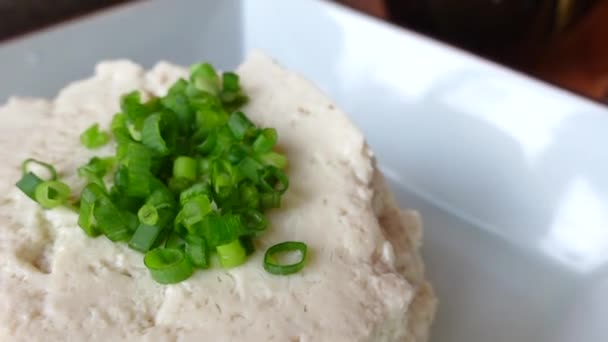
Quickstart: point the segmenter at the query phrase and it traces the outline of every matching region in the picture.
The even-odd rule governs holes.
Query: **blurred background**
[[[446,42],[596,100],[604,102],[608,101],[608,45],[606,41],[608,34],[608,0],[333,0],[354,9]],[[0,0],[0,40],[6,40],[57,23],[87,14],[105,8],[136,0]]]

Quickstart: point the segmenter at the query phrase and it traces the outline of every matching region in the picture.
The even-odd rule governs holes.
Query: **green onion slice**
[[[159,217],[158,211],[156,207],[152,204],[146,203],[139,209],[138,214],[138,218],[140,222],[146,225],[155,225],[158,223]]]
[[[140,197],[144,197],[149,194],[150,188],[151,175],[150,173],[152,158],[150,150],[143,145],[138,143],[129,143],[124,159],[122,161],[122,165],[126,170],[127,179],[125,192],[127,196]]]
[[[260,207],[264,210],[275,208],[280,208],[281,206],[281,202],[282,196],[280,193],[274,192],[270,192],[266,193],[262,193],[260,196]]]
[[[239,77],[236,73],[232,72],[225,72],[222,74],[223,90],[225,91],[236,92],[240,91],[239,78]]]
[[[264,166],[257,161],[251,157],[247,156],[248,157],[243,158],[238,165],[238,168],[241,173],[256,184],[260,182],[260,175],[264,168]]]
[[[258,135],[253,144],[253,150],[257,153],[264,153],[269,152],[273,148],[277,141],[277,131],[273,128],[266,128],[261,130],[260,134]]]
[[[271,274],[280,275],[286,275],[298,272],[304,267],[307,255],[307,246],[304,242],[288,241],[274,245],[267,250],[264,257],[264,269]],[[290,264],[286,264],[282,263],[277,260],[280,255],[293,252],[299,252],[299,260]]]
[[[176,117],[179,124],[179,131],[184,134],[189,134],[194,116],[193,108],[190,106],[186,92],[189,83],[183,79],[180,79],[169,88],[168,94],[161,99],[161,104],[176,114]]]
[[[175,144],[176,134],[175,128],[171,126],[171,120],[166,113],[155,113],[146,118],[143,124],[141,135],[141,142],[151,150],[161,156],[170,155],[171,149]]]
[[[209,183],[197,183],[184,190],[180,193],[180,197],[179,199],[182,206],[188,201],[193,198],[200,196],[205,196],[209,199],[212,193]]]
[[[58,206],[64,204],[68,200],[71,191],[68,185],[60,181],[52,180],[54,181],[46,181],[41,183],[36,186],[34,195],[36,200],[43,208],[50,209]]]
[[[245,231],[249,233],[258,233],[263,231],[267,228],[268,224],[268,219],[260,212],[254,209],[248,209],[242,210],[240,213],[241,222]]]
[[[274,191],[282,194],[288,189],[289,185],[289,181],[287,175],[281,170],[273,166],[270,166],[265,168],[260,180],[263,188],[268,191]]]
[[[220,81],[216,71],[213,66],[208,63],[194,64],[190,69],[191,73],[191,81],[198,90],[203,91],[209,93],[213,95],[217,95],[219,91],[220,87]]]
[[[104,132],[99,129],[99,124],[95,123],[85,130],[80,136],[80,140],[83,145],[89,149],[93,149],[101,147],[105,145],[109,142],[110,137],[108,133]]]
[[[126,94],[121,97],[121,103],[120,103],[122,111],[132,123],[138,120],[143,118],[147,114],[148,110],[141,102],[141,99],[139,91],[133,91]]]
[[[287,165],[287,158],[282,154],[272,151],[257,155],[257,160],[263,164],[267,166],[272,166],[280,169],[284,169]]]
[[[182,224],[189,230],[197,223],[203,221],[204,217],[209,214],[212,210],[211,204],[208,198],[204,195],[200,195],[192,198],[183,205],[182,210],[178,214],[176,218],[177,222]]]
[[[29,158],[23,161],[21,166],[22,174],[33,173],[37,175],[40,179],[47,180],[57,180],[57,174],[56,170],[53,166],[49,164],[32,158]],[[48,174],[44,175],[38,175],[36,170],[31,170],[32,166],[33,165],[43,169]]]
[[[202,221],[192,226],[191,230],[194,235],[205,237],[207,243],[210,248],[214,248],[220,245],[226,244],[234,240],[242,233],[243,229],[238,215],[226,214],[220,215],[215,213],[211,213],[205,217]]]
[[[156,241],[162,230],[162,227],[154,225],[150,225],[143,223],[138,226],[138,227],[131,238],[129,242],[129,246],[134,249],[141,252],[146,252],[153,246]]]
[[[211,169],[211,178],[214,190],[218,197],[223,198],[227,198],[231,194],[235,187],[236,169],[226,160],[217,160],[212,164]]]
[[[173,248],[157,248],[147,252],[144,258],[144,265],[148,268],[153,279],[162,284],[171,284],[183,281],[189,278],[193,272],[193,268],[189,259],[182,250]]]
[[[205,239],[201,237],[192,235],[188,235],[185,240],[186,240],[185,252],[190,259],[192,263],[195,267],[200,268],[206,269],[210,266],[209,261],[209,251]]]
[[[246,117],[244,113],[238,111],[231,114],[227,124],[232,133],[237,140],[242,140],[246,135],[249,132],[255,127],[253,123]]]
[[[220,263],[222,267],[227,268],[232,268],[238,266],[242,264],[246,261],[247,254],[240,241],[237,239],[227,244],[218,246],[217,247],[217,251],[219,258]]]
[[[103,178],[115,165],[116,158],[112,157],[107,157],[103,158],[97,157],[93,157],[88,163],[78,168],[77,172],[79,176],[84,178],[89,181],[97,184],[105,188],[105,184]]]
[[[243,182],[239,187],[239,195],[242,207],[257,209],[260,207],[260,195],[258,189],[252,184],[248,182]]]
[[[96,204],[98,199],[101,199],[107,196],[99,184],[93,183],[89,183],[83,190],[81,194],[79,211],[78,224],[88,236],[94,237],[99,235],[100,233],[94,214]]]

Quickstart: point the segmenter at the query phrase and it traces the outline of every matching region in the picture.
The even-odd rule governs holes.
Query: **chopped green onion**
[[[81,199],[79,210],[78,224],[88,236],[94,237],[99,235],[100,233],[97,228],[95,223],[94,212],[95,206],[95,202],[85,201]]]
[[[209,183],[196,183],[187,189],[183,190],[180,194],[180,204],[183,206],[186,202],[195,197],[202,196],[210,197],[212,193]]]
[[[236,73],[230,72],[225,72],[222,74],[223,90],[226,91],[236,92],[240,91],[239,78],[239,77]]]
[[[256,187],[252,184],[244,182],[239,186],[239,192],[240,200],[243,206],[247,208],[255,208],[253,209],[259,208],[260,202],[260,196],[259,192]]]
[[[187,134],[189,133],[189,129],[194,118],[193,110],[190,106],[186,93],[186,89],[189,83],[183,79],[180,79],[169,89],[168,94],[161,99],[161,104],[176,114],[176,117],[180,127],[180,131]]]
[[[267,210],[265,209],[280,208],[281,206],[281,194],[276,192],[270,192],[268,193],[262,193],[260,196],[260,205],[262,209]]]
[[[247,147],[246,147],[241,144],[235,144],[231,145],[227,152],[226,158],[232,163],[235,164],[239,162],[248,156],[250,153]]]
[[[78,168],[78,175],[84,178],[90,182],[94,182],[105,188],[105,183],[103,182],[103,178],[114,166],[116,159],[113,157],[100,158],[98,157],[93,157],[88,163]]]
[[[219,215],[211,212],[209,215],[205,216],[203,220],[192,227],[191,232],[192,234],[204,237],[206,240],[209,248],[214,248],[220,245],[226,244],[236,239],[243,230],[239,216],[230,214]]]
[[[215,193],[221,198],[227,198],[232,192],[234,188],[235,169],[233,167],[228,161],[224,160],[219,160],[212,164],[211,171],[211,178]]]
[[[128,188],[128,177],[129,179],[128,171],[127,167],[123,165],[119,165],[115,173],[114,174],[114,184],[113,188],[117,189],[122,193],[126,192]]]
[[[212,152],[215,147],[217,143],[218,136],[217,132],[213,131],[211,131],[207,136],[203,142],[196,147],[196,148],[200,153],[205,154]]]
[[[158,211],[156,207],[153,205],[146,203],[139,209],[138,214],[138,218],[140,222],[146,225],[155,225],[158,223],[159,217]]]
[[[82,144],[86,147],[90,149],[94,149],[106,145],[109,141],[110,137],[108,133],[99,130],[99,124],[95,123],[85,130],[80,136],[80,140]]]
[[[195,224],[202,221],[204,217],[212,211],[211,204],[208,198],[204,195],[200,195],[190,199],[184,204],[182,210],[178,214],[176,218],[177,222],[183,224],[188,230]]]
[[[197,176],[197,162],[194,158],[186,156],[180,156],[175,159],[173,166],[173,176],[176,178],[183,178],[192,181],[196,180]]]
[[[232,72],[225,72],[222,76],[222,90],[220,94],[220,99],[222,100],[225,110],[232,111],[237,109],[246,103],[248,99],[246,95],[243,92],[239,84],[239,76]]]
[[[147,252],[154,244],[160,234],[162,230],[162,227],[154,225],[150,225],[143,223],[138,226],[138,227],[131,238],[129,242],[129,247],[141,252]]]
[[[89,183],[83,190],[81,194],[79,211],[78,224],[88,236],[94,237],[99,235],[100,233],[94,214],[95,206],[98,200],[100,200],[107,196],[99,184],[93,183]]]
[[[195,85],[197,89],[215,95],[219,92],[220,84],[219,78],[213,66],[207,63],[200,64],[196,64],[191,67],[191,82]]]
[[[214,148],[210,155],[214,156],[218,158],[224,159],[224,155],[235,141],[235,139],[230,130],[227,126],[223,126],[222,128],[217,130],[217,140]]]
[[[127,182],[126,193],[128,196],[139,197],[145,197],[149,192],[151,174],[150,176],[151,160],[152,156],[151,155],[150,150],[143,145],[138,143],[131,143],[128,147],[126,154],[122,163],[125,168],[126,166]]]
[[[29,158],[23,161],[21,166],[22,174],[26,174],[30,172],[36,175],[43,180],[57,180],[57,174],[56,170],[53,166],[49,164],[32,158]],[[31,170],[31,165],[34,165],[45,170],[48,173],[45,175],[38,175],[36,170]]]
[[[36,186],[35,191],[35,199],[43,208],[50,209],[56,207],[65,203],[70,195],[70,189],[68,185],[60,181],[52,180],[54,181],[46,181],[41,183]]]
[[[146,118],[143,124],[141,135],[141,140],[144,145],[159,155],[164,156],[169,155],[171,151],[170,147],[175,144],[176,133],[169,125],[170,119],[166,117],[168,114],[160,113],[155,113]]]
[[[217,246],[217,251],[219,258],[220,263],[222,267],[227,268],[232,268],[238,266],[242,264],[246,261],[247,254],[240,241],[237,239],[227,244]]]
[[[192,265],[189,259],[182,250],[170,248],[157,248],[147,252],[144,258],[144,265],[148,268],[153,279],[162,284],[171,284],[180,282],[186,280],[192,275],[193,271]]]
[[[201,109],[196,112],[196,117],[195,122],[198,129],[197,135],[205,135],[216,129],[221,126],[225,123],[227,119],[226,114],[220,111],[211,109]]]
[[[209,180],[210,176],[211,167],[213,160],[212,158],[202,158],[198,160],[198,174],[202,176],[205,180]]]
[[[241,112],[238,111],[231,114],[228,122],[228,126],[236,139],[242,140],[246,135],[249,131],[255,127],[253,123]]]
[[[33,172],[28,172],[23,175],[21,179],[15,185],[25,194],[33,200],[36,201],[35,190],[38,185],[45,182],[37,176]]]
[[[266,229],[268,225],[268,221],[261,212],[254,209],[246,209],[240,212],[241,222],[246,232],[251,233],[258,233]]]
[[[257,156],[257,158],[261,163],[267,166],[272,166],[280,169],[284,169],[287,165],[287,158],[283,155],[279,153],[272,151],[261,154]]]
[[[121,104],[120,102],[122,112],[126,115],[129,120],[133,122],[144,117],[148,111],[146,107],[142,104],[139,91],[133,91],[127,94],[126,94],[121,97]]]
[[[247,156],[241,160],[241,161],[238,165],[240,172],[246,177],[257,184],[260,180],[260,174],[265,167],[257,161],[251,157]]]
[[[94,211],[94,217],[101,232],[112,241],[126,241],[130,239],[138,224],[137,216],[127,211],[121,211],[107,198],[97,199]]]
[[[186,242],[185,251],[187,255],[190,259],[193,265],[196,267],[205,269],[209,267],[209,254],[208,248],[206,242],[204,238],[198,236],[188,235],[186,238]]]
[[[265,168],[265,169],[261,176],[261,184],[264,189],[268,191],[275,191],[282,194],[288,189],[289,185],[289,181],[287,175],[281,170],[272,166],[270,166]]]
[[[274,150],[279,137],[274,128],[257,127],[240,109],[248,100],[236,73],[224,72],[220,76],[209,63],[192,65],[190,78],[176,81],[164,96],[149,96],[149,100],[142,101],[143,94],[137,91],[122,95],[120,102],[120,112],[114,115],[110,127],[111,134],[101,131],[98,124],[91,125],[80,136],[81,143],[90,149],[106,145],[111,137],[116,141],[115,156],[94,157],[76,170],[86,184],[79,197],[72,201],[69,187],[57,179],[57,172],[52,165],[32,159],[25,160],[22,166],[22,178],[15,184],[21,191],[44,207],[49,208],[72,202],[78,206],[78,224],[87,236],[103,235],[110,240],[127,242],[130,248],[145,253],[144,261],[153,279],[162,284],[179,282],[190,277],[194,269],[221,265],[226,268],[241,265],[255,250],[255,240],[268,228],[269,220],[264,214],[266,210],[280,207],[282,198],[289,185],[286,156]]]
[[[304,267],[307,255],[307,245],[301,242],[289,241],[280,243],[269,248],[266,252],[264,258],[264,269],[271,274],[280,275],[286,275],[298,272]],[[281,263],[278,259],[279,256],[291,252],[299,252],[299,260],[293,263],[287,264]]]
[[[115,139],[119,145],[126,144],[131,141],[130,133],[127,127],[127,118],[126,114],[122,113],[117,113],[113,118],[110,127],[110,129]]]
[[[171,208],[175,207],[175,199],[169,189],[163,184],[159,182],[152,182],[151,185],[155,190],[150,194],[146,200],[146,203],[150,204],[156,207],[156,209]]]
[[[127,128],[130,136],[134,141],[141,142],[142,140],[143,120],[139,120],[135,122],[128,122],[127,124]]]
[[[253,150],[257,153],[264,153],[269,152],[273,148],[277,141],[277,133],[275,129],[271,128],[266,128],[261,130],[260,134],[258,135],[253,144]]]

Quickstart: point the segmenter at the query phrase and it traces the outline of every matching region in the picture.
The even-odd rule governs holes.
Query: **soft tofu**
[[[77,225],[77,215],[64,208],[45,212],[15,188],[14,183],[19,177],[19,164],[24,158],[33,157],[53,163],[66,181],[78,190],[83,184],[75,174],[76,167],[86,162],[94,154],[112,154],[112,146],[92,152],[79,146],[79,133],[95,121],[107,128],[113,114],[118,111],[119,95],[137,88],[149,95],[162,95],[175,80],[188,74],[186,69],[161,62],[149,72],[128,61],[100,62],[93,77],[70,85],[60,92],[55,100],[12,98],[0,111],[0,157],[3,161],[0,205],[0,341],[301,341],[426,341],[436,304],[432,289],[425,280],[419,252],[421,237],[420,219],[415,212],[399,210],[375,165],[373,156],[362,134],[332,102],[313,85],[296,74],[286,70],[261,53],[253,53],[238,69],[243,86],[252,99],[244,110],[258,125],[275,127],[279,133],[279,145],[289,158],[290,189],[285,196],[282,208],[269,213],[271,226],[258,243],[258,249],[245,265],[230,270],[216,269],[196,272],[192,278],[176,285],[162,286],[152,280],[142,262],[143,256],[122,244],[115,244],[102,237],[93,239],[86,237]],[[300,240],[308,243],[310,254],[307,266],[300,273],[289,276],[276,276],[266,273],[262,266],[263,251],[270,246],[286,240]]]

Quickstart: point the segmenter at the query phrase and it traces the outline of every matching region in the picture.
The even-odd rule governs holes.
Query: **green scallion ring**
[[[193,268],[189,259],[181,249],[169,248],[158,248],[148,251],[144,258],[144,265],[148,268],[153,279],[162,284],[171,284],[180,282],[189,278],[193,272]]]
[[[221,245],[216,248],[219,258],[221,266],[225,268],[232,268],[240,265],[244,263],[247,258],[247,254],[240,241],[237,239],[227,244]]]
[[[46,169],[48,172],[50,177],[48,179],[44,179],[44,177],[38,177],[44,180],[56,180],[57,178],[57,174],[56,170],[52,165],[32,158],[28,158],[22,162],[21,168],[24,175],[31,172],[35,174],[36,173],[29,170],[29,165],[31,164],[35,164]]]
[[[66,202],[70,195],[71,190],[68,185],[60,181],[52,180],[54,181],[46,181],[41,183],[36,186],[35,191],[35,199],[43,208],[50,209],[56,207]]]
[[[291,241],[287,241],[275,245],[269,248],[266,252],[264,258],[264,269],[271,274],[280,275],[287,275],[299,272],[305,265],[307,254],[307,246],[304,242]],[[278,254],[295,251],[300,251],[300,260],[292,264],[281,264],[275,259]]]
[[[155,225],[158,223],[159,217],[158,211],[156,207],[155,206],[148,203],[145,203],[139,210],[137,214],[140,222],[146,225]]]

